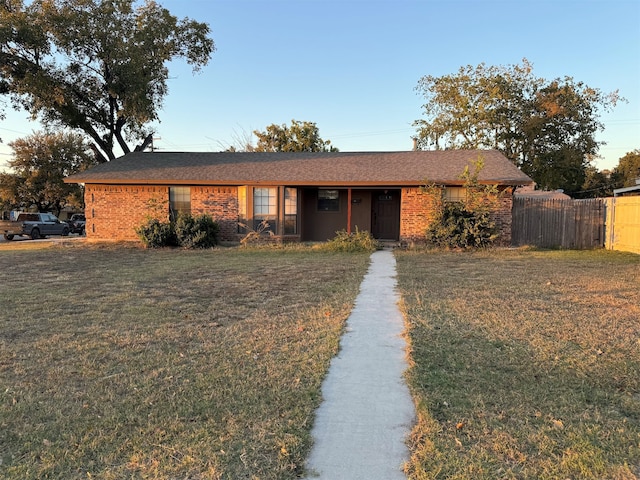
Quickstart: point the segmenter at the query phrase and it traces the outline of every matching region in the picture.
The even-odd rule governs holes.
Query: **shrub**
[[[494,211],[500,207],[500,200],[505,193],[499,191],[496,185],[486,184],[480,184],[479,179],[480,172],[484,167],[484,160],[480,155],[474,163],[474,169],[472,173],[467,165],[459,178],[464,181],[465,196],[463,202],[446,202],[444,196],[444,186],[431,183],[426,185],[422,191],[430,195],[433,199],[434,218],[426,231],[426,243],[438,247],[453,248],[473,248],[488,247],[500,236],[496,224],[491,218],[490,212]]]
[[[342,252],[372,252],[378,249],[380,246],[379,242],[367,231],[361,231],[356,227],[355,233],[347,233],[345,229],[337,232],[335,237],[324,244],[323,249],[331,251]]]
[[[150,219],[142,225],[136,228],[136,233],[143,243],[148,248],[155,248],[171,246],[181,246],[185,248],[209,248],[213,247],[217,244],[219,227],[215,221],[210,216],[205,214],[194,217],[189,214],[179,214],[175,222],[162,222],[156,219]]]
[[[473,248],[486,247],[492,244],[497,237],[496,225],[491,219],[489,213],[485,211],[475,211],[467,209],[464,204],[457,202],[451,202],[443,205],[426,231],[426,237],[427,243],[438,247],[455,248]]]
[[[143,243],[148,248],[156,248],[168,246],[173,246],[177,245],[177,241],[173,227],[170,222],[162,222],[156,219],[149,219],[147,222],[135,229],[136,233]]]
[[[218,242],[218,235],[219,229],[218,224],[214,221],[210,215],[204,214],[194,217],[189,214],[180,214],[177,218],[174,227],[178,245],[187,248],[213,248]]]

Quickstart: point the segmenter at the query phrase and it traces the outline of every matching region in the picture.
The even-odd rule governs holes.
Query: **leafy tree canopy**
[[[621,98],[617,92],[606,94],[570,77],[549,81],[533,76],[533,66],[525,59],[521,65],[462,67],[456,74],[439,77],[423,76],[415,89],[424,97],[424,118],[416,121],[418,145],[422,148],[489,148],[499,150],[536,181],[539,188],[551,190],[561,188],[569,193],[578,192],[584,184],[587,166],[596,155],[601,144],[595,140],[595,134],[604,128],[598,117],[600,109],[610,110]]]
[[[636,185],[636,179],[640,178],[640,149],[635,150],[627,153],[624,157],[620,158],[618,166],[614,169],[614,173],[619,176],[620,187],[628,187]]]
[[[599,171],[593,166],[588,166],[586,170],[586,175],[582,190],[575,197],[582,198],[604,197],[613,196],[613,190],[619,188],[636,186],[636,179],[640,177],[640,148],[630,152],[623,157],[619,159],[619,164],[611,171]]]
[[[139,4],[134,0],[105,1],[101,0],[36,0],[25,7],[23,0],[4,0],[0,5],[0,94],[8,95],[14,107],[24,109],[47,125],[66,127],[83,131],[90,137],[99,159],[103,161],[115,158],[114,147],[118,146],[125,153],[131,152],[129,142],[138,143],[138,149],[145,148],[149,133],[145,126],[158,118],[158,111],[167,92],[168,62],[179,58],[186,59],[195,72],[207,63],[214,49],[214,43],[209,37],[209,26],[186,18],[180,20],[152,0]]]
[[[324,140],[320,137],[318,128],[314,122],[303,122],[292,120],[291,126],[273,124],[268,126],[264,132],[256,131],[252,132],[258,137],[258,144],[253,150],[259,152],[336,152],[339,150],[331,145],[330,140]]]
[[[581,191],[574,195],[575,198],[596,198],[612,196],[614,188],[618,188],[619,180],[619,176],[615,172],[599,171],[594,165],[589,165],[585,170],[585,180]]]
[[[72,205],[80,208],[83,204],[83,189],[78,184],[65,184],[63,180],[66,176],[79,172],[96,163],[95,156],[81,135],[72,133],[35,133],[30,136],[9,143],[15,153],[9,164],[14,173],[0,173],[0,197],[13,208],[29,208],[35,205],[39,211],[52,211],[57,214],[66,206]]]

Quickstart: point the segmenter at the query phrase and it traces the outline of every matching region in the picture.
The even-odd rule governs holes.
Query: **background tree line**
[[[90,165],[115,159],[118,151],[146,150],[153,136],[148,124],[157,119],[167,92],[168,62],[183,58],[196,72],[208,63],[215,49],[208,25],[187,18],[179,19],[153,1],[37,0],[26,5],[22,0],[0,1],[0,95],[46,125],[48,129],[12,143],[14,158],[8,163],[14,172],[0,174],[0,199],[6,208],[34,207],[53,211],[82,202],[80,190],[62,183],[62,178]],[[525,59],[521,65],[461,67],[457,73],[438,77],[428,75],[421,78],[415,90],[424,98],[423,118],[414,121],[419,148],[491,148],[500,150],[544,189],[561,189],[575,197],[610,195],[613,188],[633,184],[640,173],[640,149],[628,153],[612,173],[599,172],[592,164],[600,145],[594,135],[604,128],[599,119],[600,111],[607,111],[623,100],[617,92],[605,93],[566,76],[549,81],[535,76],[532,65]],[[292,120],[291,125],[270,125],[263,131],[254,131],[257,143],[247,136],[226,149],[230,151],[338,151],[329,140],[322,139],[314,122]]]
[[[562,189],[572,197],[603,196],[611,194],[612,189],[640,175],[636,159],[634,174],[632,164],[639,151],[628,153],[624,161],[609,175],[598,172],[592,164],[601,145],[594,136],[605,127],[599,120],[601,112],[610,110],[620,101],[626,101],[616,92],[606,93],[568,77],[548,80],[534,76],[532,66],[525,58],[521,65],[503,66],[489,66],[483,65],[461,67],[457,73],[438,77],[427,75],[419,80],[416,90],[424,99],[423,118],[414,122],[417,129],[417,140],[421,148],[448,148],[495,149],[500,151],[534,180],[539,189],[548,190]]]

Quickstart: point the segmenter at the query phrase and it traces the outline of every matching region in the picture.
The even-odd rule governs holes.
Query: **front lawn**
[[[149,250],[114,247],[57,246],[18,250],[7,244],[0,251],[0,408],[0,477],[4,479],[247,479],[294,479],[301,472],[311,443],[310,429],[320,398],[320,387],[331,358],[337,352],[339,337],[370,259],[368,255],[338,254],[313,251],[250,251],[223,249],[203,251]]]
[[[503,251],[466,253],[399,253],[398,258],[399,281],[411,344],[409,382],[418,405],[419,421],[411,436],[412,459],[408,468],[411,479],[491,480],[496,479],[640,479],[640,256],[606,251]]]
[[[144,250],[132,248],[70,245],[19,250],[9,246],[0,249],[0,270],[5,278],[0,287],[0,478],[7,479],[295,479],[301,474],[311,444],[310,431],[320,396],[320,387],[369,261],[368,254],[339,254],[309,250]],[[407,322],[411,368],[407,375],[418,406],[418,422],[411,435],[412,456],[408,469],[411,479],[636,479],[640,477],[640,256],[602,251],[589,252],[502,250],[473,253],[397,252],[398,281]]]

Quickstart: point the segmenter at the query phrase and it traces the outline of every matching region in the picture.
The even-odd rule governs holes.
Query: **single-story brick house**
[[[457,200],[464,192],[460,175],[468,165],[471,170],[479,157],[485,161],[479,176],[480,183],[494,184],[507,193],[495,213],[504,243],[510,242],[512,194],[516,186],[533,184],[532,180],[496,150],[448,150],[395,152],[257,153],[134,152],[66,178],[67,183],[85,183],[86,234],[90,240],[137,240],[135,229],[151,216],[166,220],[171,213],[186,211],[194,214],[209,213],[219,224],[222,241],[238,241],[248,232],[243,225],[253,229],[266,220],[276,239],[287,241],[323,241],[333,237],[338,230],[367,230],[379,239],[410,242],[422,240],[431,218],[429,195],[421,189],[427,182],[443,186],[446,199]]]

